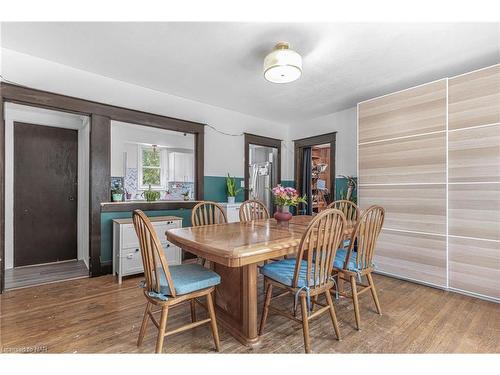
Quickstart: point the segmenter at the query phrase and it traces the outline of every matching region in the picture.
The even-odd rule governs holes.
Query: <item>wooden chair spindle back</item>
[[[337,209],[343,212],[346,218],[347,222],[356,223],[356,222],[360,215],[359,209],[357,205],[351,201],[347,200],[338,200],[331,203],[326,207],[328,208],[332,208]]]
[[[344,268],[346,268],[357,238],[357,255],[356,260],[358,269],[362,270],[366,268],[372,267],[375,248],[375,246],[383,225],[385,214],[385,210],[381,206],[373,205],[366,210],[361,216],[355,228],[351,238],[351,242],[348,251]]]
[[[168,264],[160,241],[148,217],[140,210],[133,210],[133,220],[134,226],[139,242],[140,249],[144,270],[145,279],[146,283],[145,288],[147,292],[160,292],[160,266],[164,273],[172,296],[172,297],[176,297],[174,284],[170,274]]]
[[[247,200],[241,204],[239,212],[239,217],[241,222],[244,222],[261,219],[268,219],[270,216],[269,212],[266,206],[261,202],[257,200]]]
[[[293,283],[292,287],[297,287],[299,279],[301,266],[300,259],[307,258],[307,286],[315,288],[324,286],[329,280],[337,250],[343,240],[346,223],[345,215],[340,210],[334,209],[326,209],[314,217],[303,236],[299,245],[299,249]]]
[[[218,204],[214,202],[204,201],[199,203],[194,207],[192,211],[191,220],[192,226],[200,226],[218,224],[223,224],[227,223],[227,219],[226,214],[223,208]]]

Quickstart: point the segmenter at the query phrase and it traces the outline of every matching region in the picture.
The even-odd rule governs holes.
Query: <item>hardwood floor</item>
[[[374,275],[384,316],[377,315],[370,294],[360,296],[360,307],[363,324],[361,332],[356,331],[352,304],[346,298],[335,302],[342,340],[336,340],[329,316],[325,315],[313,320],[310,325],[312,353],[448,353],[465,352],[500,353],[500,305],[469,297],[379,275]],[[115,283],[111,275],[97,278],[82,279],[5,292],[0,298],[0,346],[5,353],[20,347],[34,348],[52,353],[154,353],[156,330],[149,324],[142,348],[137,348],[136,342],[146,301],[138,285],[142,278],[138,277],[125,279],[121,286]],[[222,353],[303,353],[302,327],[283,317],[270,313],[261,343],[255,348],[244,347],[219,325]],[[163,350],[167,353],[213,353],[214,349],[209,326],[201,327],[166,338]],[[187,304],[173,310],[169,315],[169,330],[190,321],[190,308]],[[205,310],[197,308],[198,317],[206,316]],[[259,316],[264,295],[259,295]],[[285,299],[289,308],[292,304],[291,298]]]
[[[8,290],[27,287],[29,286],[45,284],[79,278],[89,278],[89,271],[83,260],[74,260],[72,261],[67,261],[47,264],[9,269],[5,270],[5,289]]]

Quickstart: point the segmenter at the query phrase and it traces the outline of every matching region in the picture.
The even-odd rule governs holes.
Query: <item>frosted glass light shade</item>
[[[274,50],[265,57],[263,70],[265,79],[274,83],[287,83],[292,82],[300,78],[302,71],[302,57],[296,52],[289,49],[288,43],[283,42],[277,44]]]

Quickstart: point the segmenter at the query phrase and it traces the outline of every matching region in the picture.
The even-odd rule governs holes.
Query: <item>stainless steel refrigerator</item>
[[[273,173],[273,162],[261,162],[249,165],[250,170],[249,193],[250,198],[258,200],[264,203],[271,213],[273,212],[273,206],[271,190],[272,189]]]

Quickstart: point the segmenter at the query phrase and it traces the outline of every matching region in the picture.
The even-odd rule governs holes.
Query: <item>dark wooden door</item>
[[[77,191],[78,135],[76,130],[20,123],[14,123],[14,267],[77,259]]]

